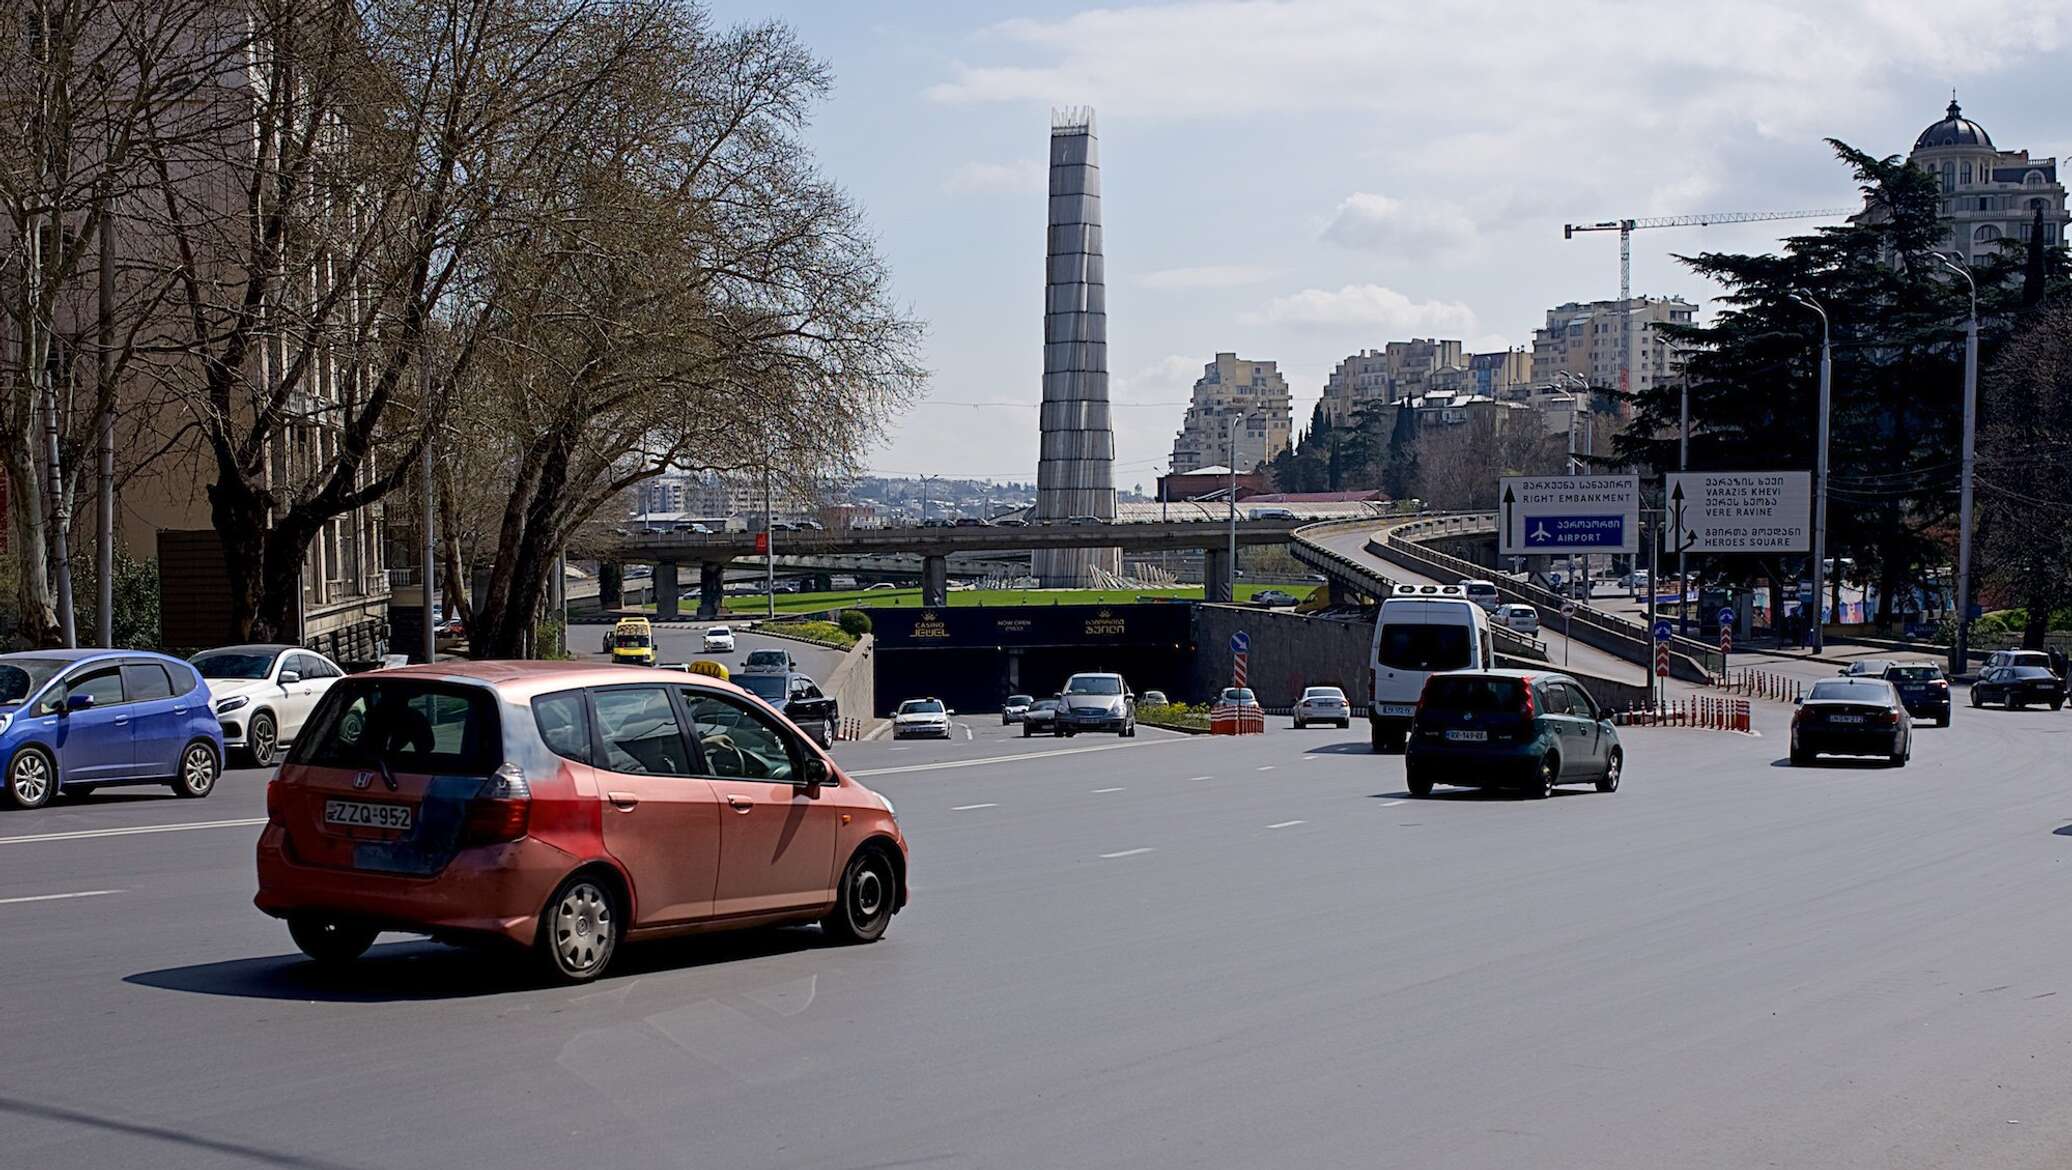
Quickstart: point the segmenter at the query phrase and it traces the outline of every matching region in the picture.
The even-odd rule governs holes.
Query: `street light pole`
[[[1687,371],[1680,379],[1680,413],[1679,472],[1688,472],[1688,457],[1690,421],[1689,377]],[[1690,636],[1690,590],[1688,580],[1686,553],[1679,540],[1678,561],[1679,594],[1678,601],[1679,628],[1681,635]]]
[[[1960,530],[1956,598],[1958,612],[1950,662],[1952,676],[1963,674],[1968,668],[1968,634],[1971,617],[1970,568],[1973,527],[1973,509],[1978,352],[1978,315],[1976,285],[1971,273],[1944,257],[1938,257],[1944,266],[1965,279],[1970,293],[1970,309],[1966,329],[1960,495]]]
[[[1237,495],[1237,460],[1235,450],[1237,424],[1246,417],[1241,411],[1233,414],[1228,421],[1229,467],[1230,474],[1228,500],[1229,532],[1228,566],[1229,580],[1228,594],[1230,602],[1234,604],[1237,600],[1235,589],[1238,568],[1237,555]]]
[[[1819,377],[1816,466],[1814,478],[1815,496],[1813,527],[1811,622],[1811,650],[1818,655],[1824,648],[1824,633],[1822,625],[1822,606],[1824,602],[1827,525],[1828,474],[1832,368],[1830,322],[1825,309],[1804,290],[1792,290],[1788,295],[1791,300],[1819,315],[1822,326],[1822,342]]]
[[[766,460],[764,477],[765,497],[765,527],[764,531],[766,556],[766,618],[775,619],[773,496],[771,484],[771,464]]]

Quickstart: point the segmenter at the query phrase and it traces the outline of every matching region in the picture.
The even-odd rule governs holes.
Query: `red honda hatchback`
[[[412,667],[349,677],[332,686],[267,791],[268,822],[257,845],[258,909],[285,920],[298,947],[321,963],[343,963],[358,958],[384,929],[460,943],[503,942],[531,948],[549,975],[570,982],[602,974],[622,941],[719,928],[817,920],[832,939],[874,942],[907,899],[907,847],[889,801],[850,778],[801,731],[758,699],[723,681],[694,674],[659,679],[653,671],[529,662],[484,662]]]

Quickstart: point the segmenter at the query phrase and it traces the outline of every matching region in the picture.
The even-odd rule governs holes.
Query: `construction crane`
[[[1767,212],[1727,212],[1648,218],[1627,218],[1584,224],[1564,224],[1564,239],[1572,239],[1577,232],[1618,231],[1620,241],[1620,300],[1623,316],[1620,335],[1618,387],[1622,391],[1629,390],[1631,313],[1628,307],[1631,297],[1631,235],[1635,230],[1823,218],[1855,214],[1860,208]]]

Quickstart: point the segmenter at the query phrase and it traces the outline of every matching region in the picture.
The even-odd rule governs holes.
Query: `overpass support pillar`
[[[1234,602],[1231,581],[1231,557],[1228,548],[1212,548],[1204,551],[1204,597],[1208,602]]]
[[[697,615],[700,619],[709,620],[719,617],[724,597],[724,563],[707,561],[700,564],[700,591]]]
[[[601,562],[598,571],[598,605],[601,610],[609,611],[621,608],[624,603],[623,566],[617,562]]]
[[[833,592],[833,575],[829,573],[814,574],[811,580],[813,590],[819,592]]]
[[[658,620],[673,620],[679,617],[679,593],[678,562],[663,560],[655,563],[653,578],[655,596],[656,616]]]
[[[941,607],[947,605],[947,556],[939,554],[924,555],[922,570],[921,602],[925,606]]]

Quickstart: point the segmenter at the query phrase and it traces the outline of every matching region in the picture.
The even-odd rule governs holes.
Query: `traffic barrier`
[[[1262,707],[1219,703],[1212,706],[1210,716],[1210,731],[1212,735],[1233,735],[1264,734],[1266,727],[1266,714]]]
[[[1704,730],[1746,732],[1752,731],[1752,704],[1748,700],[1701,696],[1690,697],[1651,707],[1634,706],[1615,714],[1615,723],[1621,726],[1682,728]]]
[[[1750,668],[1727,671],[1718,681],[1719,688],[1730,693],[1783,702],[1794,702],[1803,697],[1804,683],[1800,680],[1770,671]]]

